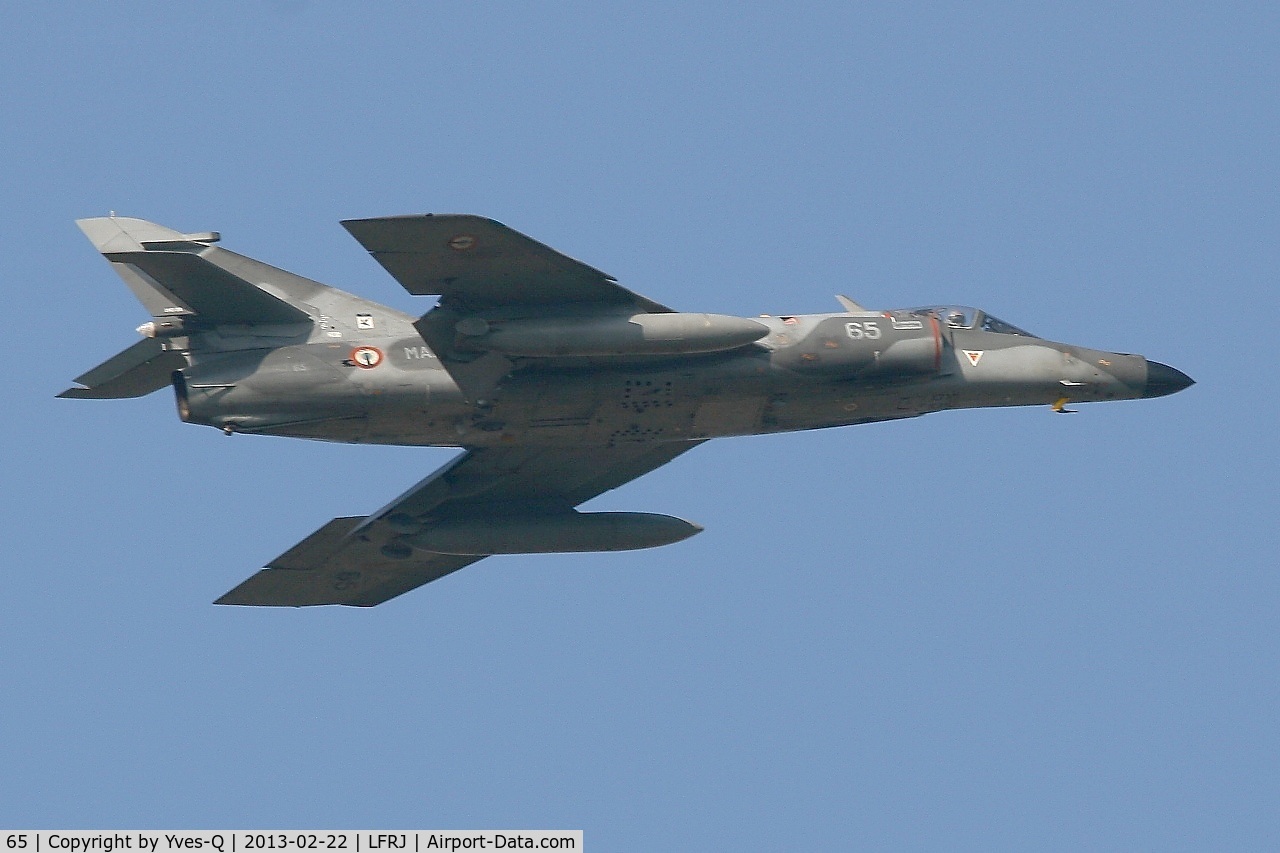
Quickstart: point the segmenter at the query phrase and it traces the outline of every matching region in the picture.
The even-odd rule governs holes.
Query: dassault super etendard
[[[81,228],[153,317],[137,329],[144,339],[79,377],[63,398],[135,398],[172,385],[181,419],[225,431],[359,443],[463,447],[466,451],[370,516],[335,518],[219,599],[220,604],[297,606],[331,604],[374,606],[489,555],[638,549],[673,543],[702,530],[686,520],[651,513],[578,512],[581,503],[653,470],[710,438],[863,424],[958,408],[1045,405],[1064,413],[1068,404],[1165,396],[1194,384],[1182,371],[1141,357],[1044,340],[977,309],[946,306],[871,311],[842,296],[840,313],[746,318],[676,311],[621,287],[613,278],[498,223],[476,215],[424,215],[346,221],[342,224],[409,293],[440,297],[419,319],[223,249],[216,232],[181,233],[143,220],[113,216],[80,220]]]

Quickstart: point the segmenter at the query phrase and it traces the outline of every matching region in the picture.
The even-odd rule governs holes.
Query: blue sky
[[[13,322],[3,424],[5,588],[0,621],[0,825],[12,827],[582,827],[592,850],[1273,848],[1278,839],[1276,398],[1269,373],[1275,360],[1279,15],[1264,4],[1128,4],[1066,9],[986,4],[351,4],[281,2],[236,4],[29,4],[9,9],[0,31],[1,293]],[[1146,355],[1187,371],[1199,384],[1174,398],[1090,406],[1068,419],[1039,408],[946,413],[898,424],[713,442],[592,505],[689,517],[708,530],[679,546],[628,554],[498,557],[373,610],[216,608],[209,602],[331,517],[373,511],[457,451],[345,446],[216,433],[178,423],[170,396],[101,403],[53,399],[75,376],[131,343],[145,314],[72,223],[111,210],[187,230],[221,230],[226,247],[415,313],[428,306],[403,292],[338,225],[339,219],[434,211],[489,215],[616,276],[628,287],[679,308],[746,315],[835,311],[837,291],[875,307],[972,303],[1048,338]]]

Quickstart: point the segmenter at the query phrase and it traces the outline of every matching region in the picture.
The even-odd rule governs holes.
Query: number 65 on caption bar
[[[259,853],[263,851],[343,851],[347,853],[426,853],[432,851],[509,850],[559,850],[582,851],[584,833],[580,830],[423,830],[407,832],[336,831],[138,831],[34,830],[1,832],[0,853],[148,853]]]

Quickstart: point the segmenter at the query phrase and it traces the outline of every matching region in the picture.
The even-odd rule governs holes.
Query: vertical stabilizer
[[[77,224],[92,243],[110,261],[114,270],[153,317],[190,316],[196,313],[178,297],[141,270],[125,262],[110,260],[113,254],[146,251],[143,242],[180,240],[186,235],[144,220],[111,216],[77,220]]]
[[[78,220],[79,227],[154,318],[136,329],[149,339],[133,346],[76,380],[87,388],[71,388],[60,396],[106,398],[142,395],[165,385],[172,373],[205,354],[303,343],[316,339],[331,343],[345,334],[354,337],[371,328],[376,313],[379,333],[387,336],[393,328],[414,335],[411,317],[348,293],[217,246],[221,236],[216,232],[183,233],[142,219],[110,216]],[[369,325],[361,325],[361,318],[370,318]]]
[[[325,286],[214,246],[221,236],[216,232],[184,233],[141,219],[111,216],[79,220],[77,224],[154,317],[195,316],[205,325],[274,325],[308,322],[312,319],[305,303],[292,297],[300,291],[325,289]]]

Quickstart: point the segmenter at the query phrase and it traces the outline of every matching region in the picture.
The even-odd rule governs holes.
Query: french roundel
[[[353,349],[350,355],[350,359],[352,363],[361,368],[368,369],[378,366],[383,360],[384,356],[381,350],[375,347],[369,346],[363,346]]]

